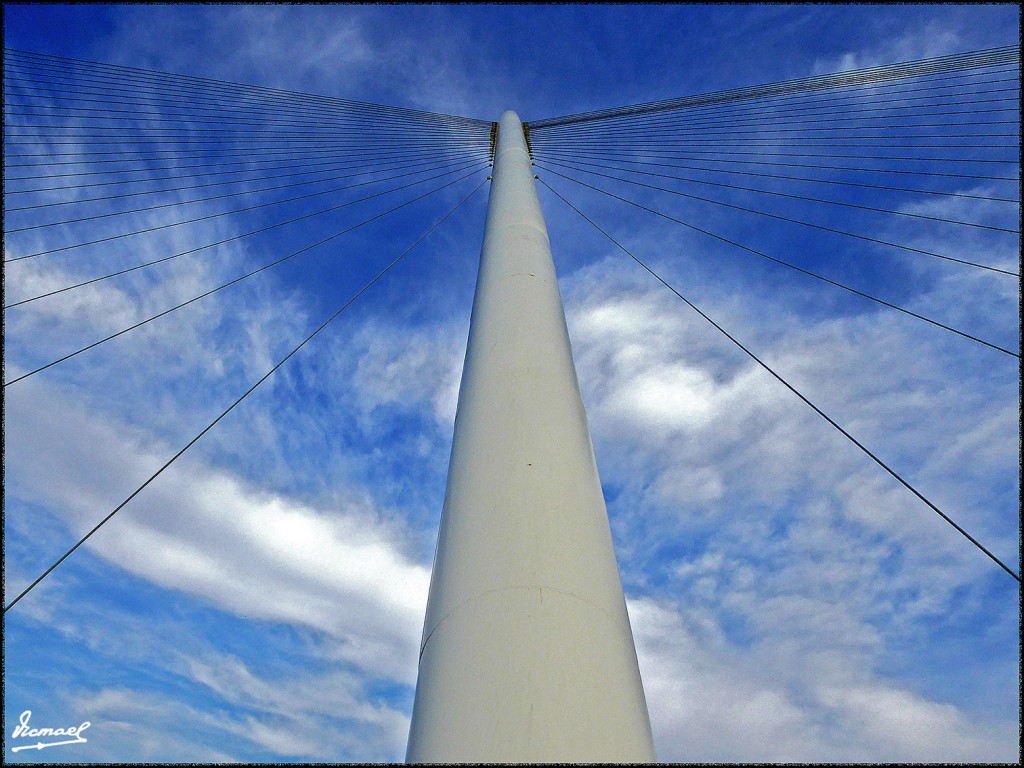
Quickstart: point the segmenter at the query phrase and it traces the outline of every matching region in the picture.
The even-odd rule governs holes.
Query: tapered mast
[[[418,680],[407,754],[408,762],[649,762],[655,759],[648,714],[586,417],[580,396],[559,290],[522,124],[515,112],[506,112],[499,122],[485,234],[462,381],[444,505],[421,644]]]

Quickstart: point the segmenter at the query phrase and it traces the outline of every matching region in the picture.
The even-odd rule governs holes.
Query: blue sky
[[[5,616],[5,759],[16,761],[396,761],[404,756],[426,592],[441,505],[486,202],[486,187]],[[541,187],[576,363],[608,506],[659,757],[666,761],[1018,761],[1019,591],[1016,583]],[[49,5],[4,5],[6,47],[494,120],[511,107],[525,120],[1017,43],[1020,11],[1012,5],[429,6]],[[5,603],[466,193],[466,183],[5,390]],[[548,175],[548,180],[885,458],[1019,573],[1019,370],[1012,359],[823,286]],[[1013,349],[1019,348],[1019,282],[618,186],[618,191]],[[314,240],[347,220],[342,215],[299,232],[283,231],[5,312],[5,380]],[[267,218],[220,218],[182,231],[5,265],[7,300],[242,232]],[[875,236],[1017,268],[1018,238],[780,203],[772,211],[870,230]],[[855,199],[914,212],[1014,226],[1016,206],[878,195]],[[10,732],[25,709],[40,727],[91,722],[88,744],[12,754]],[[65,233],[41,230],[5,239],[5,258],[50,247]],[[1019,192],[1015,184],[961,180],[943,188],[980,195]]]

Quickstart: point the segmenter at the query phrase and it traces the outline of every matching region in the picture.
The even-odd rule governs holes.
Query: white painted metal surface
[[[419,673],[407,755],[408,762],[652,762],[655,758],[647,709],[585,413],[580,396],[548,239],[520,120],[514,112],[505,112],[500,122],[484,241],[459,402],[444,506],[421,645]]]

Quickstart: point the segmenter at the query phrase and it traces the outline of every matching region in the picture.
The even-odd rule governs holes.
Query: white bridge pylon
[[[652,762],[656,760],[645,698],[584,408],[581,401],[560,294],[521,120],[510,110],[499,123],[485,233],[461,386],[444,504],[420,650],[419,672],[407,754],[407,762]]]

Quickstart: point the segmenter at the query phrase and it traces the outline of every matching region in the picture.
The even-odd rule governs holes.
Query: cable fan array
[[[856,262],[864,255],[938,260],[950,268],[986,274],[988,291],[1019,290],[1019,268],[1008,258],[993,260],[990,253],[1019,253],[1020,48],[1008,47],[532,121],[526,126],[539,183],[725,336],[1018,582],[1020,576],[861,442],[628,248],[579,201],[586,194],[592,211],[637,211],[700,236],[699,241],[787,270],[793,275],[875,304],[997,353],[992,365],[1020,364],[1019,342],[987,338],[901,304],[899,297],[884,297],[887,280],[862,278],[859,287],[840,273],[835,262]]]
[[[164,315],[275,266],[480,173],[490,162],[491,124],[477,120],[183,76],[16,51],[5,51],[7,96],[5,144],[7,199],[5,230],[8,240],[6,263],[71,252],[93,254],[99,246],[206,223],[225,217],[251,224],[244,231],[27,296],[18,296],[4,305],[6,310],[248,238],[268,235],[284,227],[293,234],[317,220],[337,221],[336,213],[371,200],[387,209],[352,220],[329,236],[291,252],[149,318],[5,382],[5,387]],[[31,236],[45,233],[46,248],[32,246],[45,240]]]
[[[5,49],[5,267],[32,270],[32,279],[8,279],[4,317],[109,280],[134,279],[181,259],[212,259],[236,244],[258,244],[266,259],[109,334],[13,372],[5,388],[311,252],[382,219],[394,221],[424,207],[444,203],[403,251],[305,336],[261,378],[238,388],[243,393],[4,608],[12,607],[158,476],[484,186],[492,159],[495,123],[475,119],[22,51]],[[993,354],[994,365],[1015,365],[1021,357],[1015,343],[952,323],[885,293],[885,280],[858,281],[834,270],[836,261],[854,262],[861,253],[918,259],[1020,286],[1017,265],[991,256],[988,242],[1018,249],[1020,47],[1007,47],[533,121],[524,126],[541,184],[717,328],[1014,578],[1014,571],[630,250],[580,199],[603,202],[682,229],[799,279],[887,309]],[[813,235],[826,249],[776,247],[776,243],[800,243]]]
[[[217,259],[224,249],[243,242],[254,252],[270,254],[262,263],[247,266],[236,275],[142,319],[6,379],[5,388],[322,247],[378,220],[432,205],[444,212],[430,215],[426,229],[237,398],[8,605],[6,612],[186,451],[483,187],[493,151],[492,123],[455,116],[5,49],[5,264],[9,291],[4,306],[6,317],[38,302],[55,300],[104,281],[140,277],[183,257]],[[10,276],[18,268],[36,268],[28,277]],[[55,286],[53,276],[77,275]]]
[[[771,220],[1018,278],[1017,271],[955,254],[938,253],[872,235],[881,220],[864,218],[866,229],[841,228],[804,216],[804,210],[841,209],[844,221],[862,213],[901,218],[902,223],[943,224],[1018,237],[1019,47],[1005,48],[678,99],[530,122],[531,147],[537,166],[555,176],[606,192],[610,181],[620,182],[617,189],[650,190]],[[956,199],[964,209],[974,203],[980,215],[964,219],[913,211],[922,200]],[[799,201],[800,216],[787,215],[785,202]],[[746,193],[743,204],[735,203],[735,192]],[[926,132],[894,133],[924,127]],[[985,191],[965,191],[963,187],[983,187]]]

